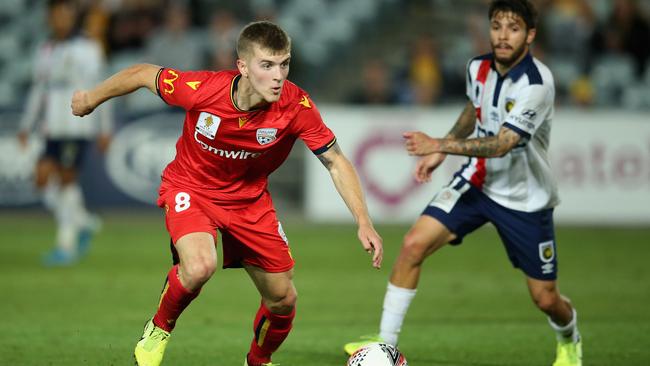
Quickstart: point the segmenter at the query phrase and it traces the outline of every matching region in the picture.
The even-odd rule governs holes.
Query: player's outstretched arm
[[[471,101],[468,101],[460,115],[452,128],[444,138],[464,139],[470,135],[475,129],[476,117],[475,109]],[[418,183],[423,183],[430,182],[433,171],[444,162],[447,154],[442,152],[437,152],[429,154],[424,154],[418,161],[414,173],[414,177]]]
[[[497,157],[502,157],[515,147],[521,139],[521,136],[513,130],[505,126],[500,128],[498,135],[480,138],[462,139],[447,138],[441,139],[433,138],[419,131],[407,132],[402,135],[406,140],[405,145],[409,155],[414,155],[421,156],[433,153],[444,153],[448,154],[490,158]]]
[[[92,89],[88,90],[75,91],[72,98],[71,106],[73,114],[77,116],[84,116],[91,113],[92,111],[104,102],[112,98],[130,93],[140,88],[145,87],[153,93],[156,93],[156,76],[161,67],[150,64],[136,64],[120,71],[102,82]]]
[[[383,257],[383,248],[382,239],[375,230],[369,216],[359,178],[353,166],[343,154],[337,143],[327,151],[322,154],[318,155],[319,159],[328,170],[332,178],[334,185],[354,217],[358,225],[358,237],[364,249],[373,256],[372,259],[373,267],[380,269]]]

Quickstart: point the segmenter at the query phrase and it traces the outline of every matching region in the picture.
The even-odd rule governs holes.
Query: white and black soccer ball
[[[359,349],[348,359],[347,366],[409,366],[403,354],[394,346],[384,343],[372,343]]]

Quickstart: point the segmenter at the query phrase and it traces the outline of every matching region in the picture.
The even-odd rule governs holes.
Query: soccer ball
[[[348,359],[347,366],[409,366],[405,358],[397,348],[389,344],[383,343],[372,343],[359,349]]]

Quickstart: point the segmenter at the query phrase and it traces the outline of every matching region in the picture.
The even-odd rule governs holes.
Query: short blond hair
[[[268,21],[256,21],[248,24],[240,33],[237,44],[237,53],[239,58],[243,58],[252,54],[253,50],[253,45],[257,45],[264,49],[270,50],[275,53],[291,52],[291,39],[285,31],[277,25]]]

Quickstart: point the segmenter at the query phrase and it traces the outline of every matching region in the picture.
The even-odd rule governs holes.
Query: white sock
[[[79,187],[75,184],[70,184],[62,187],[56,216],[58,228],[57,233],[57,244],[60,249],[73,254],[76,250],[78,236],[80,228],[79,221],[79,209],[81,194]]]
[[[561,342],[566,342],[570,341],[576,343],[580,338],[579,332],[577,326],[577,312],[572,308],[572,319],[567,325],[561,326],[553,322],[553,321],[549,316],[548,320],[550,325],[556,333],[557,340]]]
[[[56,214],[56,210],[59,203],[60,197],[60,190],[61,188],[58,179],[50,178],[47,182],[41,193],[42,202],[45,208]]]
[[[393,345],[397,344],[398,338],[405,316],[417,290],[398,287],[389,282],[388,284],[383,306],[383,310],[380,327],[380,336],[385,342]]]
[[[85,200],[80,186],[76,183],[73,183],[68,186],[72,193],[73,201],[72,200],[75,221],[79,227],[84,228],[90,226],[92,218],[85,206]]]

